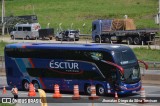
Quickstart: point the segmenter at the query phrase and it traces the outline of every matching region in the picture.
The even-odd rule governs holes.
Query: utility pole
[[[160,31],[160,0],[159,0],[159,4],[158,13],[158,19],[159,29],[159,33]]]
[[[160,14],[160,0],[159,1],[159,10],[158,8]]]
[[[4,34],[4,28],[5,30],[4,25],[4,0],[2,0],[2,18],[1,16],[2,22],[2,37]]]

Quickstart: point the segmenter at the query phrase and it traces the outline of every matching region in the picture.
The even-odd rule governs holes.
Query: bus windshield
[[[121,52],[114,52],[112,53],[117,64],[122,65],[123,67],[123,65],[135,63],[137,60],[134,54],[131,50],[125,50]]]
[[[125,82],[126,83],[134,83],[139,81],[140,79],[140,70],[139,66],[137,62],[137,60],[132,50],[128,49],[120,52],[113,52],[112,54],[116,63],[124,68],[124,75],[121,75],[121,81]]]

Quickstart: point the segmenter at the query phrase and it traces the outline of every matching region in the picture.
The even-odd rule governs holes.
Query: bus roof
[[[5,47],[8,48],[25,48],[40,49],[60,49],[75,50],[103,50],[114,51],[118,51],[116,52],[124,50],[129,49],[129,47],[123,45],[109,44],[79,44],[67,43],[61,44],[63,43],[17,43],[13,44],[9,44]]]

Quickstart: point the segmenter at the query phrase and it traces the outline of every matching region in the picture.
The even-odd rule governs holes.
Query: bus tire
[[[11,39],[13,40],[14,39],[14,35],[11,35]]]
[[[97,85],[96,87],[96,91],[97,95],[101,96],[105,95],[105,88],[101,85]]]
[[[26,91],[30,90],[29,89],[29,81],[25,80],[23,80],[22,83],[22,89]]]
[[[87,86],[86,84],[84,88],[85,94],[90,95],[91,93],[91,87],[88,83]]]
[[[39,89],[40,89],[40,85],[39,85],[38,81],[32,81],[32,82],[34,86],[36,91]]]

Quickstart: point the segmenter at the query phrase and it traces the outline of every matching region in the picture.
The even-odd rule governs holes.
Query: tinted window
[[[134,63],[137,61],[135,56],[132,50],[128,49],[129,50],[125,50],[120,52],[114,52],[113,56],[114,54],[114,58],[116,62],[117,63],[121,65],[129,64]]]
[[[11,57],[22,58],[42,58],[55,59],[72,60],[79,60],[91,62],[96,64],[97,66],[106,78],[110,78],[111,76],[111,72],[113,72],[114,67],[111,66],[101,61],[101,60],[105,60],[108,61],[113,62],[112,55],[110,53],[102,51],[93,51],[85,50],[87,51],[77,50],[61,50],[45,49],[31,49],[16,48],[12,49],[6,49],[6,54]],[[97,73],[93,73],[92,77],[96,77]],[[46,74],[49,75],[51,74]],[[87,78],[87,73],[86,76]]]
[[[22,27],[18,27],[18,31],[22,31]]]
[[[31,31],[31,27],[23,27],[23,31]]]
[[[103,54],[98,52],[92,51],[87,51],[71,50],[61,50],[45,49],[30,49],[16,48],[12,48],[10,49],[6,48],[6,54],[10,57],[25,58],[48,58],[53,59],[51,58],[62,59],[67,59],[82,60],[94,60],[96,57],[94,57],[100,55],[101,55]],[[103,57],[98,57],[97,58],[101,58],[100,59]]]
[[[95,23],[92,27],[92,31],[96,30],[96,25]]]

